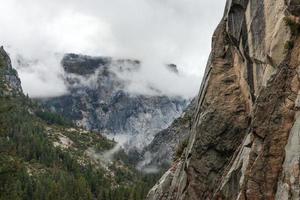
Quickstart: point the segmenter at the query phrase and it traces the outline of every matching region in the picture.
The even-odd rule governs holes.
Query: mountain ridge
[[[155,179],[155,177],[142,174],[137,171],[127,160],[127,156],[120,151],[116,157],[112,157],[110,153],[117,144],[98,133],[89,131],[76,127],[61,116],[48,111],[36,102],[23,94],[20,80],[18,77],[17,71],[12,68],[10,58],[1,46],[0,51],[0,146],[0,199],[96,199],[143,199],[147,190]]]
[[[141,151],[143,147],[149,144],[157,132],[168,127],[175,118],[179,117],[182,112],[190,101],[181,97],[170,97],[160,94],[154,95],[132,94],[127,91],[129,81],[121,79],[120,74],[137,72],[141,67],[141,62],[137,60],[123,59],[116,59],[109,57],[93,57],[84,55],[70,54],[66,54],[62,60],[62,65],[65,70],[64,81],[67,86],[69,93],[60,97],[41,99],[42,104],[49,109],[62,115],[69,119],[73,120],[78,126],[83,127],[88,130],[93,130],[102,132],[110,138],[113,138],[130,150],[132,148],[136,148]],[[170,65],[170,73],[178,73],[177,69],[175,65]]]

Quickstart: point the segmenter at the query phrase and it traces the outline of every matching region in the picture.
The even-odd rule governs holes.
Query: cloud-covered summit
[[[63,54],[68,52],[86,54],[94,56],[96,55],[138,59],[143,61],[145,68],[143,78],[155,79],[157,85],[162,85],[167,82],[164,78],[165,74],[160,71],[162,65],[173,62],[179,66],[179,71],[193,76],[183,81],[185,86],[193,87],[196,94],[200,79],[210,48],[210,40],[213,30],[220,18],[225,1],[221,0],[204,1],[190,0],[116,0],[109,1],[99,0],[54,0],[50,1],[42,0],[26,0],[22,1],[16,0],[5,1],[1,3],[0,22],[1,28],[0,35],[1,41],[11,55],[16,65],[17,55],[21,55],[27,60],[35,61],[28,68],[18,68],[23,85],[24,91],[28,92],[30,96],[52,96],[59,95],[65,92],[65,88],[60,78],[63,70],[59,64]],[[178,88],[179,91],[185,88]],[[193,86],[194,82],[198,84]]]

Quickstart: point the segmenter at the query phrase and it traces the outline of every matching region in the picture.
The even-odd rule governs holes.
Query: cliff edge
[[[197,107],[194,112],[192,126],[188,144],[182,155],[163,176],[148,194],[147,200],[172,199],[180,200],[209,199],[237,199],[241,200],[260,199],[300,199],[300,185],[299,170],[300,142],[299,137],[300,123],[299,100],[300,18],[300,2],[296,0],[279,0],[275,1],[265,0],[227,0],[224,15],[213,36],[212,43],[212,50],[210,56],[197,100]]]

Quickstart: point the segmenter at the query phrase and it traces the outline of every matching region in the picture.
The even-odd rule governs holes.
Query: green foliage
[[[2,55],[0,53],[0,96],[2,96],[4,89],[5,91],[5,85],[4,87],[5,82],[4,73],[5,69],[4,71],[5,62]]]
[[[74,145],[77,149],[81,150],[85,150],[89,148],[89,147],[93,147],[96,151],[97,153],[102,152],[106,150],[108,150],[114,147],[115,143],[115,142],[109,140],[101,135],[102,134],[91,132],[85,131],[81,132],[75,131],[71,131],[61,130],[65,136],[66,136],[71,139],[74,143]]]
[[[97,141],[96,145],[95,146],[95,150],[98,152],[105,151],[103,150],[108,150],[112,148],[113,148],[114,144],[115,143],[109,142],[106,140],[102,140],[104,139]]]
[[[5,87],[5,81],[4,76],[7,72],[12,75],[18,75],[15,70],[8,71],[4,68],[5,62],[0,54],[0,200],[90,200],[94,199],[105,200],[140,200],[144,199],[148,191],[154,184],[159,177],[155,175],[144,175],[136,171],[129,161],[125,163],[121,160],[115,162],[117,166],[110,167],[115,176],[112,176],[102,168],[93,164],[86,162],[82,164],[78,161],[88,147],[94,147],[97,152],[107,150],[114,146],[115,142],[110,141],[96,133],[75,131],[68,131],[73,124],[68,120],[59,115],[44,110],[26,96],[19,94],[8,96],[1,95]],[[54,147],[53,140],[57,136],[51,135],[48,131],[53,129],[58,130],[62,134],[71,139],[74,143],[76,150],[65,149],[63,150],[58,147]],[[127,160],[126,155],[122,154],[122,159]],[[46,131],[46,125],[51,127]]]
[[[71,120],[68,120],[62,116],[51,112],[46,111],[42,111],[40,110],[35,113],[35,114],[40,118],[45,121],[49,124],[52,125],[54,124],[64,126],[71,126],[73,125]]]
[[[0,200],[37,199],[54,200],[76,200],[80,199],[85,200],[93,199],[112,200],[140,200],[144,199],[148,191],[154,184],[158,178],[154,175],[143,175],[135,170],[134,167],[125,169],[116,167],[112,168],[115,174],[114,181],[100,168],[97,168],[90,164],[84,165],[80,165],[75,157],[72,156],[69,151],[64,151],[59,148],[55,148],[45,132],[43,122],[34,115],[29,113],[27,109],[36,110],[31,106],[37,106],[24,96],[18,96],[14,97],[0,97]],[[90,133],[77,134],[71,133],[63,133],[73,140],[83,141],[90,145],[95,145],[101,150],[112,147],[114,143],[107,140],[101,136]],[[65,124],[58,120],[50,114],[37,115],[48,122],[54,123]],[[94,135],[88,137],[87,134]]]
[[[90,168],[84,168],[77,163],[68,153],[53,147],[52,143],[48,140],[41,124],[31,115],[27,112],[26,97],[8,97],[6,98],[0,98],[0,178],[0,199],[62,199],[92,199],[91,187],[93,184],[86,175],[96,173]],[[26,166],[30,166],[38,164],[45,170],[42,174],[34,177],[28,175]],[[109,187],[108,180],[105,179],[103,172],[98,171],[96,175],[91,175],[88,177],[98,177],[98,185]]]
[[[284,20],[286,25],[289,26],[290,30],[291,30],[291,34],[294,36],[295,36],[299,35],[300,31],[300,24],[294,20],[289,17],[285,17]]]
[[[11,70],[10,73],[11,75],[18,76],[17,70],[13,68],[11,69],[9,70]]]
[[[0,68],[4,67],[5,66],[5,62],[3,57],[4,56],[0,55]]]

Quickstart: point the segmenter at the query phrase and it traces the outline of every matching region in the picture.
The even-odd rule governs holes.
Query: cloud
[[[76,0],[26,0],[22,1],[14,0],[6,1],[0,0],[1,5],[0,20],[1,29],[0,36],[3,44],[11,55],[15,64],[16,56],[20,55],[29,60],[38,60],[43,64],[31,66],[29,70],[18,68],[25,92],[34,97],[39,96],[60,95],[66,91],[63,82],[59,78],[62,72],[60,68],[58,56],[67,52],[128,58],[134,58],[144,61],[145,67],[143,77],[147,78],[152,75],[149,80],[159,85],[168,84],[178,84],[178,91],[185,91],[187,87],[197,82],[198,86],[192,86],[195,95],[197,92],[210,49],[211,34],[222,16],[225,0],[200,1],[196,0],[113,0],[109,1],[101,0],[88,0],[84,1]],[[174,63],[178,65],[180,70],[191,77],[179,79],[164,79],[165,73],[160,71],[163,63]]]
[[[18,56],[15,60],[15,66],[18,66],[18,70],[19,76],[22,82],[22,86],[25,93],[29,93],[31,97],[41,97],[45,98],[50,97],[62,95],[67,93],[67,88],[64,83],[63,79],[61,77],[63,73],[63,69],[60,67],[59,63],[61,59],[61,56],[58,55],[54,56],[50,56],[49,58],[38,60],[27,60],[23,58]]]
[[[195,96],[199,86],[200,81],[198,76],[190,74],[186,74],[181,71],[179,73],[175,73],[171,71],[167,68],[167,63],[160,63],[161,60],[149,59],[151,60],[144,59],[139,70],[135,71],[124,71],[121,73],[114,70],[121,79],[126,81],[128,84],[126,88],[128,92],[132,94],[155,95],[165,95],[175,97],[179,96],[187,99],[192,98]],[[113,69],[115,67],[110,67]]]

